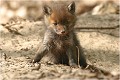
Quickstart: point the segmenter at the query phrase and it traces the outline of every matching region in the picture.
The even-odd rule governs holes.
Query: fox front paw
[[[70,66],[72,68],[78,68],[79,66],[75,63],[71,63]]]
[[[32,63],[38,63],[39,61],[40,60],[34,59],[33,58]]]

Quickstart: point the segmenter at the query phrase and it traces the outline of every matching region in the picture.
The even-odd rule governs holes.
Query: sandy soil
[[[47,63],[42,62],[34,65],[32,63],[28,62],[34,57],[35,53],[42,42],[44,32],[43,23],[42,21],[32,21],[20,19],[16,19],[6,24],[4,24],[0,25],[0,80],[48,80],[81,80],[102,80],[106,79],[111,80],[118,80],[120,71],[119,66],[119,37],[116,37],[111,35],[105,34],[95,31],[77,31],[76,33],[85,52],[86,57],[87,61],[90,65],[94,65],[95,67],[88,68],[83,70],[84,69],[78,68],[71,68],[71,67],[60,64],[58,65]],[[86,20],[89,20],[90,16],[85,19],[79,19],[77,23],[77,25],[81,25],[83,24],[88,26],[89,25],[93,25],[100,26],[100,25],[95,23],[101,23],[102,20],[101,20],[98,16],[96,21],[93,16],[93,23],[89,24],[86,24],[90,22],[87,22]],[[107,20],[103,18],[103,19],[107,24],[111,24],[112,27],[112,25],[110,22],[111,19],[107,19]],[[86,23],[81,23],[80,22],[80,21],[86,21]],[[118,22],[114,24],[118,25]],[[115,19],[113,19],[113,23]],[[97,67],[96,69],[94,68]]]

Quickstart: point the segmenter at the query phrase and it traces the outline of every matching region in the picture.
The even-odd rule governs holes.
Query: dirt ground
[[[38,64],[34,64],[34,65],[29,61],[34,57],[35,53],[42,42],[44,31],[44,25],[42,21],[32,21],[20,19],[14,19],[14,20],[10,22],[7,24],[1,24],[0,27],[0,80],[118,80],[119,78],[120,71],[119,66],[119,36],[115,37],[117,36],[110,35],[106,33],[102,33],[97,31],[83,31],[80,29],[77,30],[76,33],[84,50],[87,60],[88,64],[96,66],[94,67],[89,67],[85,69],[77,68],[72,68],[69,66],[64,65],[60,64],[56,65],[55,64],[47,63],[42,62]],[[110,15],[112,17],[106,17],[109,15],[106,15],[101,19],[98,15],[97,17],[91,16],[84,16],[81,18],[79,17],[78,21],[76,25],[77,26],[81,26],[79,25],[86,26],[110,26],[115,27],[113,26],[119,25],[118,20],[118,15]],[[107,25],[101,25],[103,21]],[[117,34],[119,34],[118,31]]]

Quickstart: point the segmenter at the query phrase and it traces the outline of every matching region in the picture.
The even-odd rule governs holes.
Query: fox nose
[[[63,34],[66,32],[64,30],[60,32]]]

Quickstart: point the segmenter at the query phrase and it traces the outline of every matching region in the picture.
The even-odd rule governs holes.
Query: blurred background
[[[39,20],[43,18],[42,8],[42,4],[45,3],[49,3],[49,1],[66,1],[64,0],[0,0],[0,23],[4,23],[8,22],[11,18],[18,17],[22,18],[35,20]],[[119,0],[74,0],[75,2],[76,2],[76,14],[78,15],[82,15],[88,13],[86,14],[96,15],[111,14],[116,13],[114,14],[118,14],[119,12],[119,8],[120,4]],[[69,2],[72,1],[74,1],[72,0],[68,0]]]

